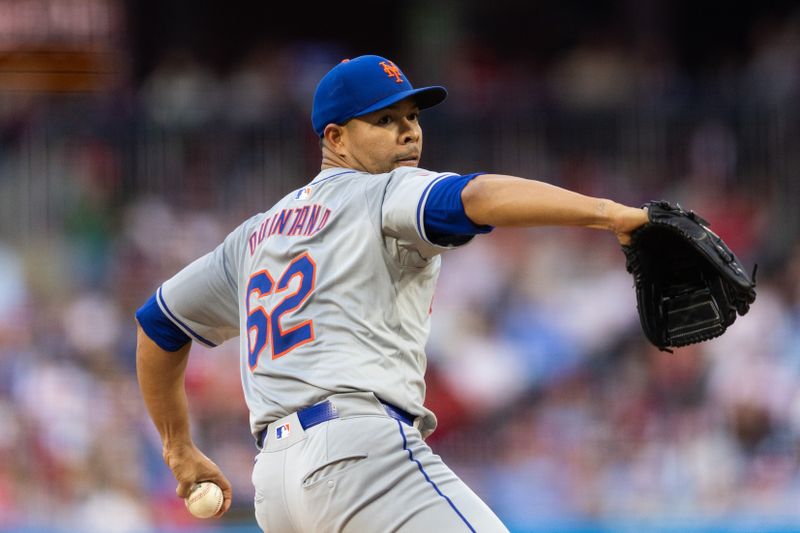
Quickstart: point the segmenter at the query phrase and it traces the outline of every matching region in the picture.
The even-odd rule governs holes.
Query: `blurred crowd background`
[[[499,230],[445,256],[429,347],[428,404],[440,417],[430,445],[517,531],[800,531],[800,60],[800,9],[795,2],[639,1],[351,2],[346,9],[232,1],[2,0],[0,4],[0,531],[194,531],[200,527],[174,495],[175,483],[161,459],[160,441],[144,410],[135,379],[135,311],[166,278],[215,245],[244,219],[309,181],[319,169],[319,149],[308,116],[317,79],[342,58],[375,52],[393,59],[415,84],[443,84],[451,90],[447,103],[423,114],[426,168],[464,173],[487,171],[525,176],[634,205],[663,197],[702,214],[748,266],[758,263],[758,301],[722,338],[665,354],[648,345],[639,325],[631,279],[614,236],[586,229]],[[234,504],[219,530],[255,531],[250,474],[254,454],[238,374],[237,342],[211,350],[194,347],[186,380],[197,442],[224,470],[234,485]],[[353,10],[368,18],[357,24]]]

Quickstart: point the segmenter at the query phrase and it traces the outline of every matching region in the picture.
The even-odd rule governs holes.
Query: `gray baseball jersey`
[[[434,414],[424,407],[426,358],[424,348],[429,333],[431,304],[440,266],[439,252],[446,249],[427,240],[422,218],[428,193],[435,182],[449,175],[404,166],[386,174],[374,175],[338,168],[324,170],[306,186],[285,196],[267,212],[255,215],[233,231],[216,249],[192,263],[162,285],[157,294],[158,305],[171,320],[195,340],[210,346],[240,335],[241,374],[253,435],[257,435],[267,424],[336,393],[367,391],[421,418],[420,432],[427,436],[437,425]]]

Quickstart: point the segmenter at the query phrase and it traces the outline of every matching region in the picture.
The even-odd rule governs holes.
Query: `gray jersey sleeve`
[[[425,207],[430,191],[434,184],[448,176],[453,176],[453,173],[438,173],[416,168],[406,167],[395,170],[391,173],[385,192],[381,214],[382,218],[382,227],[384,234],[397,240],[400,246],[416,250],[423,258],[429,258],[454,247],[437,245],[430,241],[425,232],[424,217]]]
[[[244,224],[230,234],[216,249],[197,259],[164,283],[159,289],[157,296],[158,303],[165,315],[193,339],[207,346],[216,346],[229,339],[239,335],[238,282],[238,274],[239,264],[244,245]]]

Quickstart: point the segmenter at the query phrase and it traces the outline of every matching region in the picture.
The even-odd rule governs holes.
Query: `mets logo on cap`
[[[403,83],[402,73],[398,67],[390,60],[386,60],[379,63],[388,77],[394,77],[397,83]]]

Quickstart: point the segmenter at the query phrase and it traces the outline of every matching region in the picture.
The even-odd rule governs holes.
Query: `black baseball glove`
[[[662,351],[671,351],[667,347],[678,347],[718,337],[735,321],[737,314],[744,316],[755,299],[755,268],[751,277],[728,246],[708,228],[709,224],[692,211],[686,212],[678,204],[674,207],[666,201],[647,202],[649,222],[634,231],[629,245],[622,247],[626,257],[626,269],[633,275],[637,301],[637,308],[643,330],[648,339]]]

